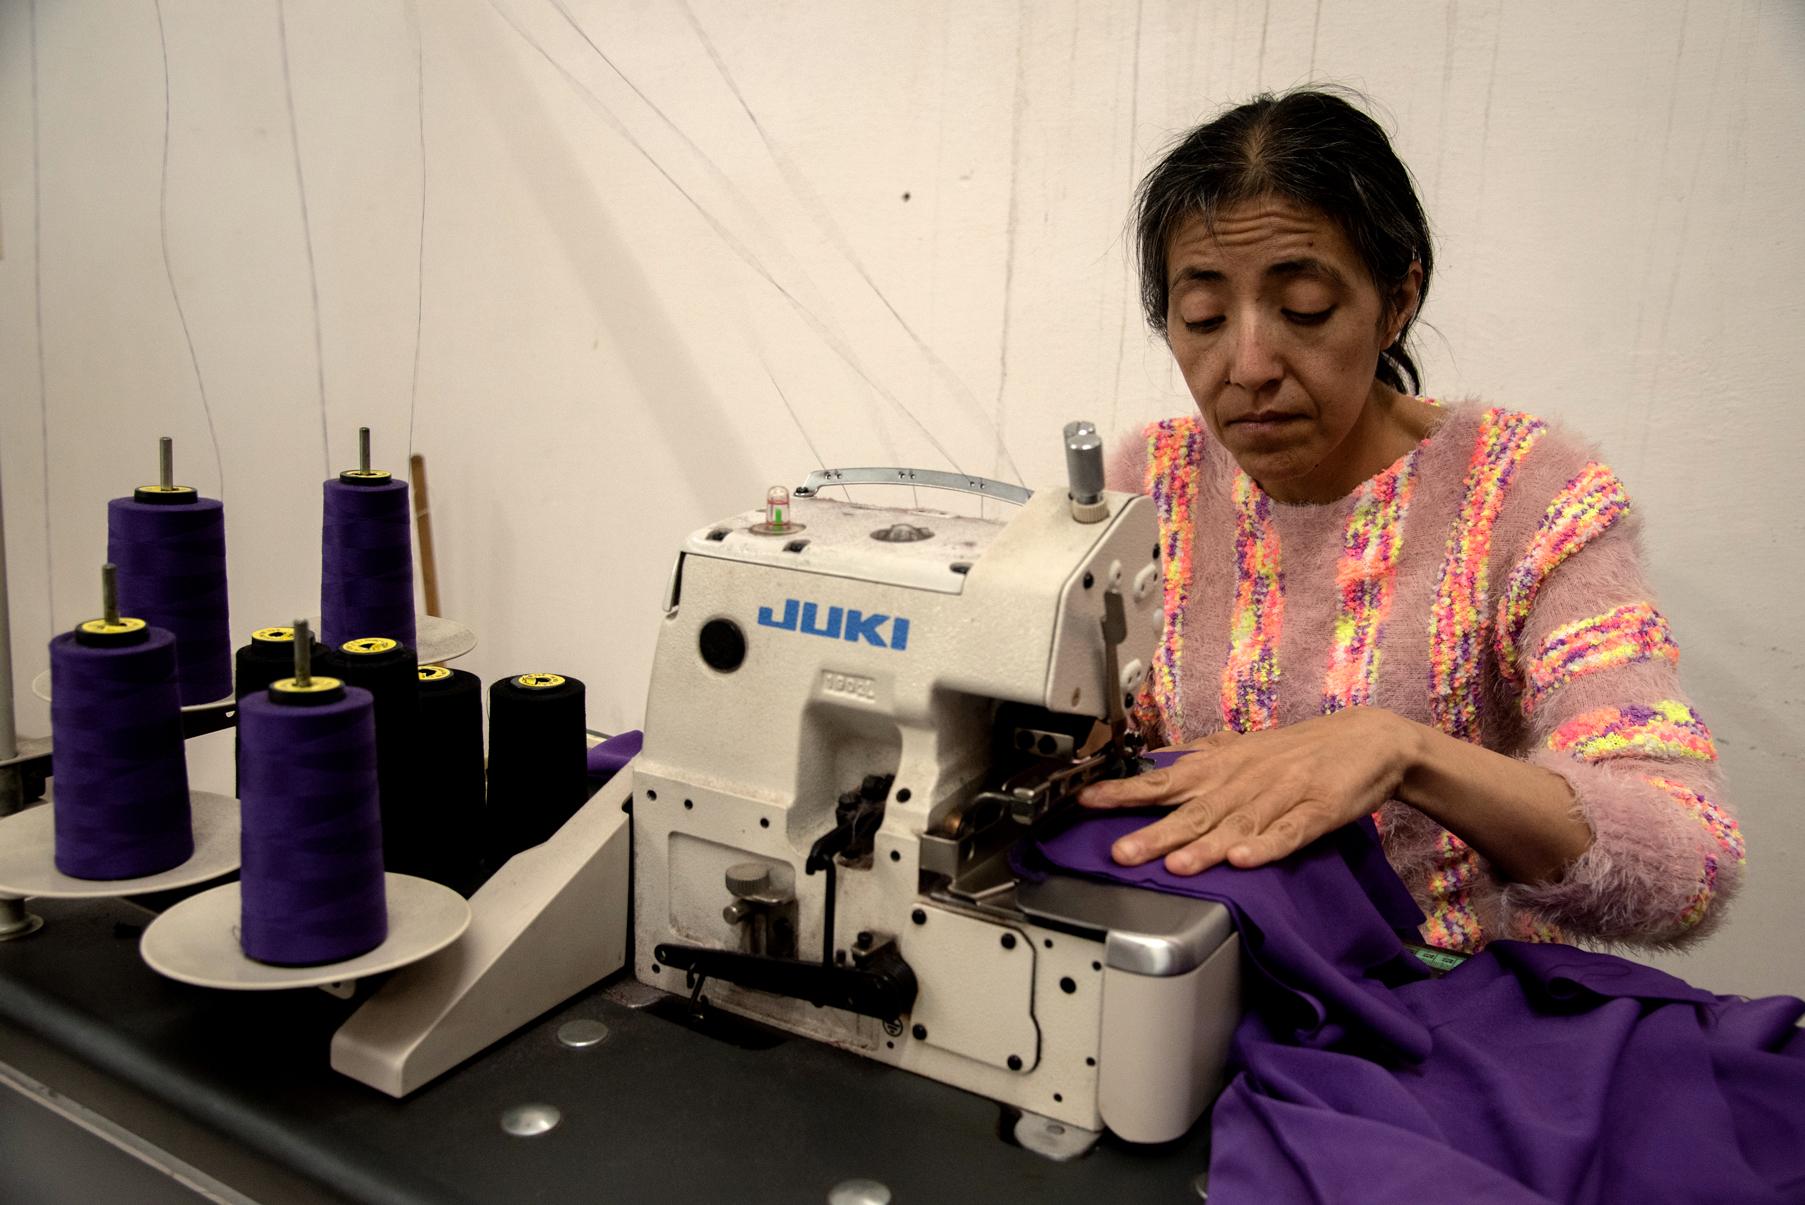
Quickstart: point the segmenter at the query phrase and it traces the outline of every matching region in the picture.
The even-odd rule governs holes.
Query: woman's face
[[[1361,421],[1370,401],[1391,391],[1374,377],[1379,356],[1414,306],[1421,274],[1416,266],[1394,299],[1383,298],[1339,226],[1318,212],[1279,198],[1262,198],[1220,212],[1211,232],[1198,215],[1183,221],[1168,247],[1168,342],[1205,421],[1241,467],[1276,498],[1287,501],[1323,501],[1342,496],[1378,468],[1361,468],[1375,442],[1374,423]]]

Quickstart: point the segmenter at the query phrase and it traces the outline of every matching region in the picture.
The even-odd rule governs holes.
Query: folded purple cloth
[[[643,744],[643,731],[631,730],[605,739],[587,751],[587,773],[593,784],[604,783],[629,762],[640,752]]]
[[[1230,1059],[1236,1075],[1212,1112],[1211,1202],[1386,1202],[1445,1199],[1467,1202],[1805,1202],[1805,1002],[1783,997],[1752,1001],[1716,996],[1646,966],[1565,946],[1499,942],[1441,979],[1428,978],[1393,931],[1412,925],[1369,822],[1349,826],[1278,864],[1249,871],[1220,866],[1193,877],[1172,876],[1160,865],[1120,868],[1108,857],[1112,842],[1154,813],[1086,814],[1015,855],[1024,874],[1056,870],[1222,901],[1234,913],[1254,979]]]
[[[1016,852],[1017,870],[1032,875],[1043,865],[1075,874],[1222,902],[1234,916],[1247,959],[1260,975],[1262,1011],[1289,1031],[1318,1045],[1371,1045],[1421,1058],[1432,1045],[1424,1027],[1391,997],[1390,985],[1426,978],[1429,973],[1405,948],[1396,930],[1413,928],[1423,917],[1382,854],[1370,821],[1348,826],[1283,861],[1248,871],[1221,864],[1193,877],[1172,875],[1159,860],[1133,868],[1116,865],[1109,852],[1116,839],[1153,821],[1160,811],[1138,809],[1079,815],[1064,829]]]
[[[1805,1004],[1786,997],[1749,1001],[1711,995],[1646,966],[1565,946],[1498,942],[1444,978],[1402,986],[1393,995],[1430,1031],[1434,1049],[1419,1064],[1390,1066],[1342,1051],[1311,1048],[1251,1013],[1237,1034],[1236,1056],[1242,1069],[1213,1112],[1210,1188],[1212,1202],[1372,1203],[1435,1199],[1510,1203],[1805,1202],[1805,1043],[1797,1026]]]

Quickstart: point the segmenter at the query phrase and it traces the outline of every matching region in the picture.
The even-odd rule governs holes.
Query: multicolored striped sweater
[[[1676,645],[1642,574],[1636,517],[1624,488],[1583,442],[1532,416],[1470,403],[1449,406],[1440,427],[1410,453],[1335,504],[1277,503],[1242,471],[1196,415],[1154,423],[1112,457],[1110,487],[1150,494],[1160,515],[1167,627],[1135,719],[1156,745],[1193,739],[1222,728],[1252,731],[1354,706],[1377,706],[1555,772],[1569,781],[1594,843],[1556,882],[1536,885],[1502,883],[1473,849],[1413,808],[1393,799],[1376,815],[1386,852],[1428,917],[1423,936],[1430,945],[1472,952],[1494,937],[1679,945],[1703,935],[1719,918],[1745,864],[1742,836],[1724,801],[1711,735],[1678,686]]]

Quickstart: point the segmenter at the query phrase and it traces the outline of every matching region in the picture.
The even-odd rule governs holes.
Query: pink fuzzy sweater
[[[1555,883],[1532,886],[1502,882],[1473,850],[1412,807],[1393,799],[1377,815],[1386,853],[1428,916],[1422,935],[1433,946],[1471,951],[1493,938],[1681,944],[1705,933],[1719,918],[1744,866],[1742,837],[1724,801],[1711,736],[1678,687],[1676,646],[1641,571],[1637,521],[1622,486],[1585,443],[1529,415],[1467,403],[1450,406],[1439,428],[1412,452],[1335,504],[1297,505],[1274,502],[1237,466],[1196,415],[1154,423],[1112,457],[1110,487],[1150,494],[1160,517],[1167,625],[1136,719],[1155,745],[1189,740],[1226,727],[1246,732],[1356,705],[1381,707],[1563,775],[1595,840]]]

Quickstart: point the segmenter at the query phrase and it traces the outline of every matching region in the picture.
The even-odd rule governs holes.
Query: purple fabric
[[[639,730],[630,730],[605,739],[587,751],[587,774],[593,784],[605,783],[630,762],[641,750],[643,743],[643,732]]]
[[[1216,1104],[1212,1132],[1212,1201],[1383,1202],[1437,1198],[1479,1202],[1797,1202],[1805,1200],[1805,1043],[1796,1027],[1805,1005],[1783,996],[1754,1001],[1712,996],[1651,968],[1565,946],[1499,942],[1442,979],[1407,985],[1393,994],[1431,1034],[1434,1049],[1419,1063],[1383,1061],[1297,1042],[1251,1014],[1238,1033],[1236,1057],[1243,1069]]]
[[[1184,879],[1153,867],[1115,867],[1108,852],[1115,838],[1147,822],[1148,814],[1103,813],[1080,820],[1018,857],[1029,871],[1043,862],[1073,873],[1223,901],[1234,913],[1257,981],[1231,1057],[1235,1077],[1213,1109],[1211,1202],[1386,1202],[1442,1199],[1469,1202],[1805,1202],[1805,1039],[1797,1028],[1805,1003],[1782,997],[1751,1001],[1713,995],[1646,966],[1565,946],[1499,942],[1440,980],[1421,972],[1391,929],[1400,919],[1391,873],[1367,824],[1350,826],[1277,865],[1245,871],[1221,867]]]
[[[1369,821],[1347,827],[1282,862],[1246,872],[1222,865],[1195,876],[1173,876],[1158,860],[1133,868],[1116,865],[1108,852],[1115,840],[1151,822],[1160,812],[1138,808],[1077,816],[1070,826],[1016,855],[1018,870],[1033,875],[1038,864],[1075,874],[1222,902],[1233,913],[1245,953],[1265,984],[1278,988],[1262,1005],[1275,1024],[1296,1037],[1324,1044],[1376,1045],[1422,1058],[1432,1045],[1425,1028],[1393,999],[1389,985],[1428,977],[1429,972],[1406,950],[1395,929],[1412,927],[1423,918],[1384,858]]]

